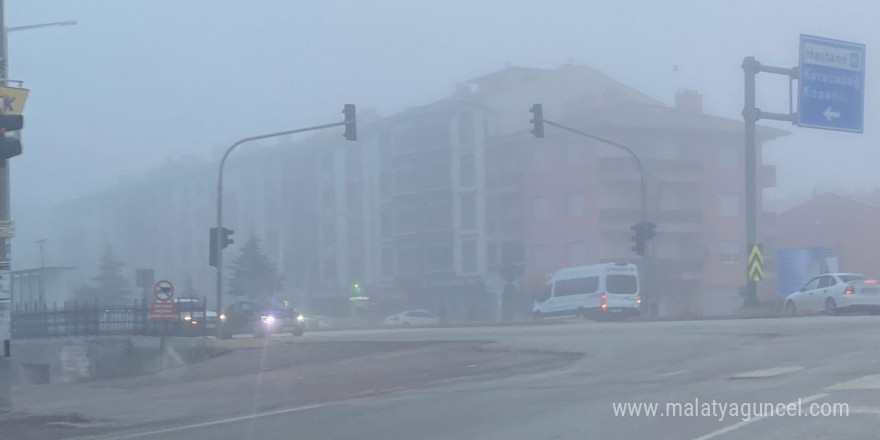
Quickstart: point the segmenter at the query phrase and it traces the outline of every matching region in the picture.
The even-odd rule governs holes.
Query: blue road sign
[[[800,41],[797,125],[806,127],[862,133],[863,127],[865,61],[865,45],[801,34]]]

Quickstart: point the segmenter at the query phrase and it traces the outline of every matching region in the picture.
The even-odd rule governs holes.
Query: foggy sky
[[[772,196],[819,186],[873,187],[880,185],[876,163],[880,158],[877,123],[880,87],[871,87],[880,76],[873,54],[880,41],[873,1],[551,1],[399,1],[157,0],[149,1],[91,0],[6,0],[6,26],[75,19],[79,25],[18,32],[10,34],[10,78],[24,80],[31,93],[25,112],[24,153],[13,161],[13,215],[18,227],[14,248],[17,268],[34,264],[37,253],[32,241],[52,234],[37,219],[47,206],[113,185],[121,176],[138,175],[184,153],[209,158],[214,150],[247,135],[339,120],[342,103],[354,102],[361,108],[376,107],[382,116],[448,96],[456,83],[511,65],[554,68],[569,61],[587,64],[668,104],[677,88],[695,89],[703,93],[705,112],[741,120],[743,81],[740,65],[744,56],[752,55],[765,64],[787,67],[796,65],[800,32],[867,44],[865,135],[796,128],[787,123],[763,122],[793,132],[765,148],[765,163],[776,164],[778,188],[767,193]],[[788,111],[787,79],[762,73],[758,82],[758,106],[767,111]],[[529,112],[523,108],[523,129],[528,129]]]

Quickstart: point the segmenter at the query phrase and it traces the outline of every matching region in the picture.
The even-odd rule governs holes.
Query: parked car
[[[425,325],[436,325],[440,323],[440,318],[434,315],[430,312],[426,310],[410,310],[408,311],[404,311],[397,314],[388,316],[384,320],[384,324],[387,326],[402,326]]]
[[[845,312],[868,312],[872,314],[880,314],[880,285],[876,279],[866,279],[865,275],[854,273],[829,273],[813,277],[799,290],[788,295],[785,300],[784,307],[788,314],[807,313],[823,311],[827,316]]]
[[[283,302],[271,300],[261,301],[253,301],[247,300],[234,303],[227,307],[219,317],[217,334],[220,339],[230,339],[234,334],[251,333],[256,338],[268,336],[273,333],[282,333],[289,332],[296,336],[301,336],[305,329],[305,317],[295,309],[290,308]]]

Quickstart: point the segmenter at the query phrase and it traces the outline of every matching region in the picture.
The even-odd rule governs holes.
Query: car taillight
[[[607,304],[606,299],[607,301],[607,295],[606,293],[602,293],[602,294],[600,297],[600,308],[603,310],[607,309]]]
[[[845,288],[844,293],[846,295],[850,295],[854,293],[854,289],[853,286],[850,285]]]

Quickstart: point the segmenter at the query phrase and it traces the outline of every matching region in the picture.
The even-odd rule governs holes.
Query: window
[[[552,284],[547,284],[537,299],[537,302],[543,302],[550,298],[552,293]]]
[[[380,193],[383,197],[387,197],[393,194],[392,187],[392,176],[390,171],[381,171],[379,179]]]
[[[472,229],[476,228],[476,198],[474,193],[468,193],[464,194],[461,194],[461,227],[464,229]]]
[[[427,248],[426,261],[427,269],[434,271],[450,271],[453,267],[453,246],[432,246]]]
[[[384,238],[390,237],[392,234],[392,210],[389,208],[382,208],[381,213],[381,217],[380,221],[381,225],[381,236]]]
[[[477,244],[475,240],[466,240],[462,242],[462,269],[464,273],[473,273],[477,271]]]
[[[452,229],[453,214],[451,203],[443,203],[429,205],[419,211],[416,215],[420,215],[422,220],[421,224],[425,230],[447,230]]]
[[[585,204],[584,195],[580,193],[569,194],[568,203],[568,215],[573,217],[578,216],[584,215],[585,211]]]
[[[584,161],[585,154],[584,149],[584,145],[580,144],[571,144],[566,146],[566,161],[569,166],[580,166],[584,165],[585,159]]]
[[[632,275],[608,275],[606,278],[606,288],[609,294],[633,294],[637,293],[637,277]]]
[[[487,262],[490,267],[496,267],[499,265],[498,254],[498,247],[496,243],[487,243]]]
[[[580,278],[556,281],[553,295],[557,297],[581,294],[588,294],[597,292],[599,287],[599,277],[588,277],[584,278]]]
[[[728,145],[718,146],[717,152],[718,158],[718,165],[722,167],[737,167],[739,162],[738,149],[732,146]]]
[[[534,201],[534,219],[546,219],[549,214],[549,199],[541,197],[543,198],[536,198]]]
[[[413,192],[418,190],[418,174],[416,173],[416,169],[411,167],[412,168],[405,168],[396,170],[394,178],[394,191],[399,194]]]
[[[400,209],[396,211],[395,222],[395,233],[407,233],[416,231],[416,211],[412,209]]]
[[[422,168],[420,172],[422,181],[425,189],[438,189],[450,187],[452,182],[450,162],[433,162],[430,166]]]
[[[470,146],[474,144],[476,131],[474,116],[472,112],[466,112],[459,115],[459,144],[462,146]]]
[[[547,245],[535,245],[533,249],[535,264],[536,268],[543,269],[549,267],[549,251]]]
[[[740,197],[739,193],[724,192],[726,193],[720,193],[719,214],[723,216],[736,216],[740,215]]]
[[[394,252],[392,248],[383,248],[381,256],[382,259],[381,264],[381,268],[383,277],[392,277],[394,274]]]
[[[811,290],[816,289],[820,281],[821,277],[817,277],[812,279],[804,286],[804,290]]]
[[[464,188],[470,188],[474,187],[476,180],[476,171],[475,158],[474,154],[465,154],[460,157],[460,185]]]
[[[578,243],[569,243],[568,247],[569,255],[569,264],[573,266],[577,266],[586,265],[587,263],[586,247],[584,243],[576,242]]]
[[[398,272],[411,273],[415,271],[419,266],[419,265],[417,248],[407,247],[405,248],[398,248],[395,262]]]
[[[546,150],[537,150],[533,152],[532,156],[533,170],[536,172],[542,172],[546,170]]]
[[[723,240],[720,247],[721,249],[721,262],[732,264],[741,262],[741,244],[740,240]]]

